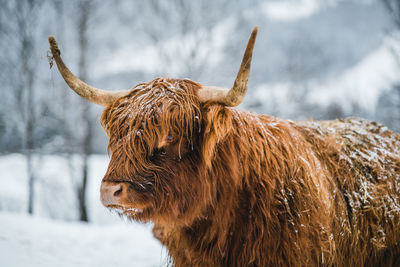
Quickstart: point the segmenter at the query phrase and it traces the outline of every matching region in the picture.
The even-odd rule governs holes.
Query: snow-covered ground
[[[79,171],[79,158],[75,157],[73,161],[74,169],[71,173],[63,156],[35,156],[35,168],[37,176],[36,188],[35,215],[31,216],[26,215],[27,188],[26,164],[23,156],[18,154],[0,156],[0,267],[22,267],[39,266],[43,267],[62,266],[164,266],[168,259],[166,250],[151,234],[152,225],[143,225],[127,221],[112,213],[102,206],[99,199],[99,190],[100,182],[108,163],[108,157],[104,155],[92,156],[90,160],[91,165],[88,189],[88,209],[91,223],[81,223],[76,221],[77,215],[73,186],[74,178]]]
[[[119,223],[108,225],[98,225],[75,222],[56,221],[37,217],[33,217],[23,214],[14,214],[0,211],[0,267],[26,267],[31,266],[50,267],[57,266],[61,267],[80,266],[106,267],[115,266],[163,266],[167,260],[166,252],[156,240],[152,238],[150,226],[139,225],[130,223]]]

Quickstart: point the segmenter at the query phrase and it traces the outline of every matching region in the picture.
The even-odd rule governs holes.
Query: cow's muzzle
[[[124,206],[125,199],[126,201],[128,191],[128,187],[129,185],[125,183],[119,183],[109,182],[103,181],[101,185],[100,192],[100,198],[103,205],[107,207]]]

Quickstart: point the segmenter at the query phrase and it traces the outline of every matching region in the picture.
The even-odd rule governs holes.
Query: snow
[[[227,39],[227,34],[231,31],[235,21],[229,17],[223,20],[214,26],[210,33],[209,40],[206,42],[200,37],[207,36],[207,29],[199,29],[195,32],[190,33],[183,36],[173,36],[155,45],[148,45],[145,47],[138,47],[132,48],[132,43],[122,44],[121,48],[108,54],[103,61],[108,63],[97,71],[96,75],[99,77],[106,75],[115,74],[128,71],[141,71],[153,73],[161,68],[164,72],[166,71],[175,73],[179,73],[182,66],[171,61],[165,71],[160,65],[160,51],[166,51],[170,54],[176,53],[175,62],[181,58],[190,58],[194,48],[201,59],[207,59],[207,63],[212,66],[218,64],[222,59],[222,52],[226,44]]]
[[[272,20],[279,21],[292,21],[309,17],[315,13],[319,10],[319,1],[314,0],[310,0],[290,1],[284,0],[286,1],[271,1],[263,3],[262,7],[263,11],[268,18]]]
[[[110,211],[101,205],[99,193],[100,182],[106,170],[109,160],[107,155],[95,155],[90,157],[90,165],[87,198],[90,223],[83,223],[77,222],[78,215],[73,186],[78,180],[80,171],[79,164],[81,159],[75,155],[72,160],[73,170],[69,170],[65,157],[52,155],[35,155],[33,159],[37,179],[35,189],[36,193],[34,211],[34,216],[26,216],[27,204],[27,187],[26,164],[24,156],[19,154],[12,154],[0,157],[0,230],[0,267],[37,266],[154,266],[164,265],[167,260],[167,252],[153,236],[151,231],[152,225],[144,225],[126,221]]]
[[[46,267],[61,266],[94,266],[98,267],[107,266],[161,266],[166,260],[166,252],[162,250],[160,244],[152,238],[149,226],[126,223],[120,223],[109,225],[96,225],[74,222],[55,221],[26,215],[0,212],[0,257],[2,267],[35,266]]]
[[[323,86],[323,90],[317,90],[312,94],[310,94],[312,102],[324,102],[329,103],[333,102],[350,104],[348,100],[349,99],[356,101],[363,107],[369,110],[375,109],[379,95],[384,90],[389,89],[392,83],[398,80],[398,76],[399,68],[388,45],[389,40],[386,40],[377,50],[373,51],[365,58],[352,68],[346,71],[341,75]]]
[[[398,75],[399,69],[396,61],[393,56],[390,45],[390,40],[386,39],[376,50],[372,52],[357,64],[331,80],[317,81],[310,81],[307,88],[311,91],[308,95],[308,102],[323,106],[327,106],[332,103],[339,103],[345,110],[350,111],[353,103],[358,103],[361,107],[371,111],[375,109],[380,94],[384,91],[390,88],[393,83],[399,81]],[[264,99],[281,103],[287,103],[286,99],[296,86],[288,82],[281,83],[273,83],[260,85],[256,90],[254,97],[256,99]]]

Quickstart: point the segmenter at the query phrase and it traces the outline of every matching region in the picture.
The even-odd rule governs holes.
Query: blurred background
[[[74,265],[87,266],[158,266],[168,264],[167,252],[151,236],[151,225],[128,224],[102,207],[99,200],[99,185],[110,158],[106,155],[107,139],[99,123],[101,108],[84,102],[68,88],[55,67],[50,68],[47,36],[54,35],[59,44],[64,61],[77,76],[95,87],[112,90],[130,88],[137,84],[159,77],[189,78],[202,84],[229,87],[233,84],[251,30],[257,25],[259,32],[255,48],[248,93],[243,104],[238,108],[293,120],[316,119],[333,119],[352,116],[379,121],[395,131],[400,131],[400,0],[204,0],[200,1],[172,0],[103,1],[98,0],[0,0],[0,250],[0,266],[70,266]]]

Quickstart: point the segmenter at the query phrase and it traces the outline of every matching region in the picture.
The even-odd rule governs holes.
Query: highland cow
[[[101,123],[108,135],[111,160],[101,185],[101,201],[107,208],[119,210],[132,220],[154,223],[153,233],[168,249],[174,266],[400,266],[400,136],[377,123],[359,119],[293,122],[263,115],[257,115],[233,108],[241,103],[246,92],[251,60],[257,29],[255,28],[251,36],[234,85],[231,89],[205,86],[187,79],[158,78],[148,83],[142,83],[127,91],[106,91],[94,88],[77,79],[64,64],[54,38],[49,38],[51,51],[61,74],[72,89],[89,101],[106,107],[101,117]]]

